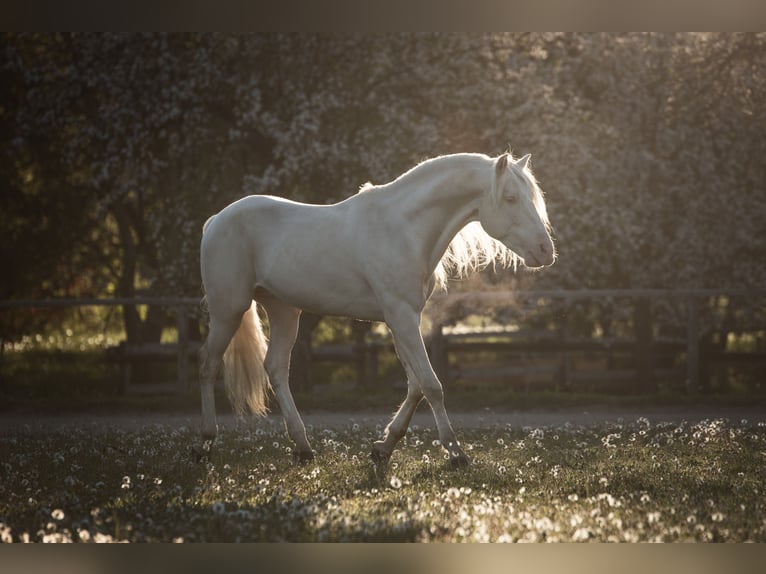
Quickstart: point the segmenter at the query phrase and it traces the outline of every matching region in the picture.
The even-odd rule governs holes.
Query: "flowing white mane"
[[[434,270],[434,277],[437,288],[446,290],[449,279],[459,279],[464,278],[491,265],[494,267],[499,264],[503,267],[516,269],[521,258],[515,253],[486,233],[478,221],[472,221],[461,229],[453,239]],[[382,188],[401,182],[406,178],[411,178],[426,167],[434,167],[438,163],[453,159],[457,156],[442,156],[423,161],[390,183],[382,186],[377,186],[367,182],[360,187],[359,193]],[[547,230],[551,229],[542,192],[531,170],[527,166],[523,171],[529,182],[534,194],[534,204]],[[490,161],[489,157],[477,154],[460,154],[463,156],[474,155]],[[492,191],[487,188],[487,194]]]
[[[478,221],[474,221],[465,226],[455,237],[449,245],[434,272],[434,277],[438,288],[446,290],[449,279],[460,279],[489,266],[499,264],[504,268],[512,267],[516,269],[520,258],[512,251],[486,233]]]

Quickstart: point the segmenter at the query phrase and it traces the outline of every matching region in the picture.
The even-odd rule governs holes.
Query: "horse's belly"
[[[316,314],[342,316],[365,320],[382,321],[383,317],[378,300],[363,280],[351,275],[345,277],[336,275],[330,281],[325,277],[310,274],[297,281],[280,281],[276,278],[266,278],[257,285],[285,302],[296,307]]]

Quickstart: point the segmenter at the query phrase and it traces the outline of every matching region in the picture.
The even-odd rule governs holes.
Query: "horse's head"
[[[546,209],[543,197],[528,167],[530,155],[526,155],[517,161],[513,161],[509,154],[502,154],[494,163],[493,185],[483,197],[479,209],[479,219],[485,231],[523,259],[525,266],[535,268],[551,265],[555,259],[555,249],[550,235]]]

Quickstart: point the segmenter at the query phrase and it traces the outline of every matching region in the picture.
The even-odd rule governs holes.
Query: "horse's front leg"
[[[423,394],[416,380],[413,372],[407,368],[408,385],[407,396],[386,428],[383,440],[377,441],[373,444],[371,455],[374,461],[378,463],[387,463],[391,456],[396,445],[405,435],[410,422],[415,412],[423,397]]]
[[[420,313],[406,306],[398,305],[395,311],[386,314],[386,321],[392,332],[397,353],[405,368],[412,376],[430,405],[434,415],[441,445],[447,450],[451,465],[456,467],[470,465],[470,460],[460,446],[450,422],[445,408],[443,388],[430,363],[420,331]],[[407,406],[407,412],[400,411],[392,422],[403,422],[407,413],[410,417],[417,404],[415,400],[416,395],[408,393],[408,397],[403,406]]]

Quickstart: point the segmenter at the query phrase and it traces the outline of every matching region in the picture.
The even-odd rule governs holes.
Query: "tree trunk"
[[[127,298],[136,297],[135,280],[138,257],[136,244],[132,232],[128,214],[117,206],[112,212],[117,222],[120,241],[122,248],[122,273],[118,282],[118,295]],[[139,312],[135,305],[123,305],[123,317],[126,336],[126,340],[131,343],[156,343],[160,341],[166,315],[165,310],[157,306],[150,306],[145,320],[141,320]]]

